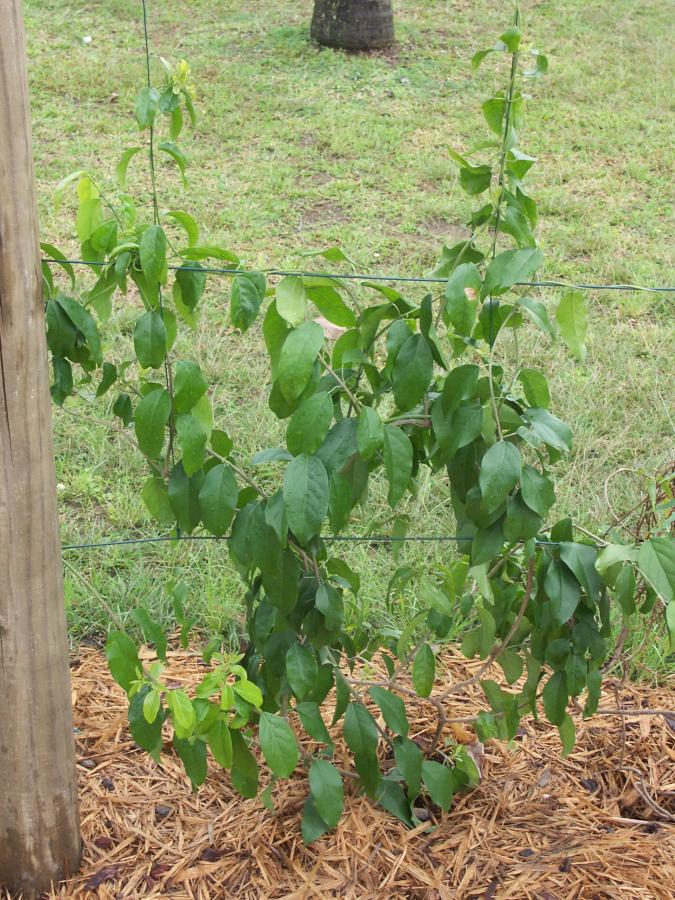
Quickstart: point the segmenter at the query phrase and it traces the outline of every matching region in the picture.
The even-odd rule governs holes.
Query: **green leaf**
[[[408,734],[409,729],[409,725],[406,714],[404,702],[399,696],[379,686],[371,686],[369,689],[370,696],[379,708],[386,724],[393,732],[405,738]]]
[[[187,186],[187,181],[185,173],[187,163],[187,159],[185,155],[177,145],[172,141],[160,143],[158,149],[171,157],[176,163],[180,171],[183,184]]]
[[[175,518],[169,500],[166,484],[161,478],[151,476],[146,481],[142,489],[141,494],[143,500],[152,517],[161,525],[167,527],[173,524]]]
[[[160,624],[153,619],[144,607],[137,607],[132,612],[132,617],[141,628],[146,641],[155,644],[158,658],[166,663],[167,639]]]
[[[409,485],[412,474],[413,450],[411,442],[402,429],[392,425],[384,425],[384,465],[389,487],[387,499],[390,506],[394,506],[400,501]]]
[[[324,338],[323,330],[316,322],[305,322],[290,332],[286,338],[280,350],[277,371],[277,380],[281,393],[288,403],[292,403],[298,399],[305,389],[311,378],[317,356],[323,346]]]
[[[206,278],[206,272],[200,271],[201,267],[196,261],[189,267],[181,267],[177,269],[175,274],[176,284],[179,289],[181,302],[191,313],[195,310],[205,290]]]
[[[566,676],[564,672],[555,672],[549,679],[545,686],[542,694],[544,709],[547,718],[551,724],[559,726],[563,723],[566,713],[566,709],[568,698]]]
[[[519,450],[514,444],[502,440],[492,445],[485,454],[481,462],[479,480],[484,506],[489,510],[497,509],[517,484],[521,476],[522,462]]]
[[[562,625],[569,620],[574,613],[579,603],[580,597],[580,590],[577,580],[567,567],[558,560],[554,559],[549,566],[544,579],[544,589],[550,600],[550,611],[553,620]]]
[[[446,416],[450,416],[460,405],[464,401],[468,400],[474,396],[480,373],[479,367],[475,365],[461,365],[451,370],[446,377],[442,393],[442,408]]]
[[[561,723],[558,726],[562,747],[562,754],[565,758],[573,749],[576,742],[576,731],[574,723],[569,714],[565,713]]]
[[[426,641],[419,649],[416,654],[413,662],[412,675],[412,681],[414,689],[419,696],[424,698],[429,697],[433,688],[435,676],[435,657],[432,649]]]
[[[192,734],[196,721],[196,716],[194,706],[183,689],[175,689],[168,693],[167,701],[173,717],[174,727],[182,733],[178,736],[184,737],[188,737]]]
[[[644,541],[639,547],[637,562],[638,568],[645,579],[667,603],[673,601],[675,594],[675,541],[671,538],[660,537]]]
[[[414,334],[407,338],[396,356],[392,374],[392,383],[395,400],[400,410],[406,411],[411,409],[423,399],[433,375],[433,359],[429,345],[422,334]]]
[[[540,330],[552,338],[555,333],[553,327],[549,321],[546,306],[541,302],[528,297],[520,297],[517,301],[518,305],[525,309]]]
[[[276,306],[278,314],[292,326],[297,326],[304,322],[307,309],[307,294],[302,278],[295,276],[285,276],[276,287]]]
[[[310,795],[305,802],[301,827],[301,831],[304,845],[308,845],[312,843],[328,831],[330,827],[321,817],[316,809],[313,798]]]
[[[215,760],[223,769],[231,769],[233,762],[233,752],[232,741],[230,731],[225,722],[221,720],[217,720],[210,729],[207,734],[208,744]]]
[[[562,298],[556,310],[556,319],[562,338],[577,359],[583,363],[586,358],[585,340],[587,329],[588,319],[586,305],[583,294],[579,292],[568,292]]]
[[[290,687],[298,700],[304,700],[315,688],[318,676],[318,666],[316,656],[312,648],[307,645],[296,643],[292,643],[286,654],[285,662],[286,674]]]
[[[239,490],[233,471],[228,465],[218,464],[209,470],[205,477],[199,493],[199,503],[202,521],[209,532],[219,537],[225,534],[232,520],[236,508]]]
[[[173,469],[170,475],[168,489],[169,499],[179,528],[190,535],[200,520],[199,494],[204,478],[203,474],[199,472],[190,477],[186,474],[183,463],[179,461]]]
[[[230,728],[233,755],[231,775],[233,787],[244,797],[250,799],[255,798],[258,788],[259,771],[257,761],[249,749],[240,731]]]
[[[181,360],[176,363],[174,370],[174,405],[176,412],[180,414],[189,412],[207,391],[207,384],[204,379],[199,365],[190,361]]]
[[[260,715],[259,734],[260,746],[268,766],[277,777],[285,778],[290,776],[298,764],[299,758],[299,751],[294,734],[287,721],[277,715],[263,711]]]
[[[443,317],[446,324],[451,324],[457,334],[468,337],[475,326],[477,302],[482,283],[479,271],[474,263],[463,263],[457,267],[450,277],[445,292],[445,299],[443,309]]]
[[[336,703],[331,725],[335,725],[346,711],[350,701],[350,693],[349,686],[344,677],[337,669],[335,675],[336,699]]]
[[[300,718],[304,729],[310,737],[319,742],[332,746],[333,742],[321,715],[319,704],[313,701],[304,701],[296,704],[295,709]]]
[[[180,225],[184,230],[188,239],[188,247],[195,247],[199,242],[199,226],[193,216],[181,210],[172,210],[165,213],[166,217],[172,219]]]
[[[208,440],[208,435],[200,421],[191,414],[180,414],[176,420],[176,432],[177,442],[182,451],[182,461],[185,472],[188,476],[192,476],[202,468],[205,460],[205,451]]]
[[[262,706],[263,701],[263,697],[259,687],[253,682],[249,680],[238,680],[232,686],[233,691],[247,702],[258,708]]]
[[[423,754],[418,745],[413,741],[406,738],[398,737],[393,740],[396,765],[407,785],[409,797],[413,798],[418,794],[421,785]]]
[[[347,328],[353,328],[356,324],[356,317],[354,313],[345,303],[336,289],[325,285],[306,287],[306,293],[308,297],[315,305],[323,317],[330,322],[340,327]]]
[[[66,296],[59,294],[55,299],[70,320],[85,337],[92,357],[99,367],[102,363],[102,354],[98,330],[95,321],[89,313],[80,303]]]
[[[319,457],[302,454],[293,459],[289,464],[284,475],[283,494],[285,510],[289,526],[302,545],[320,532],[321,526],[328,510],[329,494],[329,482],[326,470]]]
[[[128,693],[134,681],[138,679],[143,670],[138,655],[137,647],[128,635],[119,631],[113,631],[109,634],[105,647],[106,659],[111,673],[116,682]]]
[[[503,130],[503,122],[506,105],[505,99],[502,93],[492,97],[485,101],[481,107],[486,123],[492,132],[501,137]]]
[[[560,547],[560,558],[573,573],[576,579],[583,588],[591,601],[596,602],[602,589],[602,583],[595,566],[597,551],[592,545],[570,542],[561,542]]]
[[[321,759],[314,759],[310,767],[309,774],[309,786],[316,810],[323,821],[331,828],[336,826],[342,814],[344,803],[344,794],[342,778],[337,769],[328,761]]]
[[[141,747],[146,750],[155,761],[159,763],[163,746],[162,733],[162,726],[164,719],[164,713],[160,706],[151,722],[145,716],[146,703],[151,704],[158,701],[148,701],[148,698],[153,697],[160,699],[160,694],[147,684],[130,699],[128,714],[129,728],[133,740]]]
[[[507,499],[507,512],[503,527],[504,536],[508,542],[525,541],[536,536],[542,526],[542,517],[531,509],[524,501],[520,492],[514,496]]]
[[[495,296],[503,294],[516,284],[529,280],[543,262],[543,254],[540,250],[532,248],[524,248],[516,250],[510,250],[497,254],[488,267],[480,297]]]
[[[301,404],[290,418],[286,433],[286,443],[289,450],[293,455],[306,454],[313,454],[322,444],[330,428],[332,422],[334,410],[330,395],[323,391],[312,396]]]
[[[153,310],[145,313],[137,320],[133,337],[136,355],[141,366],[145,368],[159,368],[165,361],[167,350],[167,331],[160,311]]]
[[[550,403],[550,394],[547,380],[544,374],[535,369],[523,368],[518,372],[518,378],[522,385],[527,402],[533,407],[549,408]]]
[[[637,608],[635,599],[636,595],[636,579],[634,565],[625,565],[621,569],[615,583],[615,592],[616,598],[623,611],[624,615],[629,616],[635,613]]]
[[[364,460],[368,460],[372,458],[377,451],[382,447],[384,440],[384,425],[378,413],[372,407],[364,407],[360,413],[356,431],[356,440],[359,453]]]
[[[345,742],[355,756],[366,758],[376,756],[378,733],[375,721],[370,713],[364,705],[358,702],[352,702],[348,705],[345,715],[343,730]]]
[[[524,438],[531,446],[538,448],[543,443],[556,450],[564,452],[571,450],[572,436],[570,428],[563,422],[545,409],[529,408],[523,411],[530,426],[518,428],[518,435]]]
[[[230,315],[233,326],[243,332],[247,331],[258,315],[264,294],[259,291],[256,281],[246,275],[237,275],[233,281],[230,302]]]
[[[139,257],[142,271],[148,282],[162,282],[166,266],[166,249],[167,245],[165,233],[160,225],[150,225],[144,231],[140,240],[139,249]]]
[[[159,92],[154,87],[144,86],[139,91],[135,100],[135,117],[138,124],[141,129],[147,128],[153,125],[158,110]]]
[[[554,487],[552,481],[532,467],[527,465],[522,468],[521,479],[521,495],[527,506],[543,518],[547,515],[555,500]]]
[[[116,167],[116,177],[119,188],[122,192],[126,190],[126,177],[129,164],[131,160],[137,153],[141,152],[142,148],[140,147],[132,147],[125,150],[122,154],[119,162]]]
[[[325,619],[326,628],[331,631],[338,631],[342,626],[344,615],[344,607],[341,593],[331,585],[322,582],[318,587],[315,599],[315,607],[321,612]]]
[[[379,783],[375,797],[375,802],[388,812],[395,816],[409,828],[413,828],[413,822],[410,809],[410,805],[403,790],[399,784],[392,780],[386,779],[382,779]]]
[[[470,166],[461,167],[459,171],[459,179],[460,185],[465,192],[471,196],[474,196],[482,193],[489,188],[492,180],[492,169],[487,165]]]
[[[168,392],[164,389],[157,389],[146,395],[137,406],[135,414],[135,431],[139,447],[144,454],[152,459],[160,458],[165,439],[165,428],[170,416],[171,408],[171,401]]]
[[[118,375],[117,369],[115,365],[105,362],[102,367],[102,377],[96,392],[96,397],[99,398],[105,395],[111,386],[116,382]]]
[[[454,791],[452,769],[432,760],[424,760],[422,764],[422,778],[426,789],[432,801],[446,813],[451,807]]]

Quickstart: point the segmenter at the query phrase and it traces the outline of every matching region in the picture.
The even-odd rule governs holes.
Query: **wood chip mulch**
[[[337,829],[306,849],[298,831],[307,787],[304,772],[274,787],[274,812],[257,801],[241,799],[232,789],[227,774],[211,763],[207,783],[193,795],[179,761],[168,751],[160,767],[132,743],[127,730],[125,697],[110,678],[102,653],[82,647],[72,665],[83,842],[81,871],[49,895],[53,898],[227,898],[388,898],[557,900],[639,898],[675,898],[675,716],[598,716],[584,723],[577,719],[578,743],[570,757],[562,759],[557,731],[545,723],[525,722],[512,748],[495,741],[472,747],[480,756],[483,780],[473,792],[459,796],[447,816],[431,809],[428,820],[412,831],[365,799],[347,794],[345,815]],[[675,689],[617,685],[616,695],[625,708],[675,710]],[[204,672],[196,653],[172,653],[169,677],[189,686]],[[444,656],[445,677],[460,680],[471,674],[473,664],[450,652]],[[480,692],[458,701],[452,715],[472,715],[482,707]],[[412,723],[412,737],[432,733],[436,722],[422,715]],[[466,742],[475,740],[467,729],[455,725],[454,736]],[[350,765],[342,744],[338,745],[339,764]]]

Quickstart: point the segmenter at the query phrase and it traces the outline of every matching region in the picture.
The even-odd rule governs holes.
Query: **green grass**
[[[507,23],[509,5],[480,0],[450,4],[417,0],[398,5],[398,44],[392,51],[369,56],[318,50],[308,42],[309,0],[199,1],[150,5],[151,41],[156,54],[189,59],[197,86],[198,127],[183,143],[190,156],[190,188],[183,189],[168,163],[160,167],[160,203],[194,213],[212,241],[230,247],[250,266],[297,266],[305,249],[337,243],[367,270],[420,274],[430,269],[442,244],[459,236],[471,205],[459,189],[447,147],[464,150],[486,138],[479,105],[506,77],[488,61],[476,75],[468,67],[472,51],[493,41]],[[524,4],[526,33],[550,55],[550,75],[533,86],[521,145],[538,158],[531,185],[541,213],[540,240],[546,255],[545,276],[593,282],[673,283],[671,151],[670,15],[662,2],[558,0]],[[673,446],[673,411],[668,389],[673,355],[671,298],[629,293],[590,293],[589,361],[583,367],[530,331],[521,340],[526,360],[548,372],[557,414],[572,424],[576,438],[572,458],[559,466],[558,509],[595,532],[610,522],[602,484],[617,467],[654,471]],[[42,233],[44,238],[75,254],[73,207],[54,208],[53,188],[71,170],[88,168],[110,179],[121,150],[140,140],[129,110],[145,74],[139,3],[124,0],[67,4],[61,0],[26,0],[34,137]],[[72,636],[98,634],[109,622],[90,586],[124,616],[138,602],[165,613],[163,585],[170,577],[188,581],[201,624],[208,628],[234,628],[242,591],[222,545],[185,545],[70,552],[66,586]],[[64,543],[155,532],[138,496],[144,466],[124,440],[81,417],[101,413],[76,404],[54,417]],[[242,338],[227,326],[228,282],[212,280],[198,337],[197,356],[212,384],[216,416],[242,449],[243,458],[276,442],[281,430],[265,403],[266,359],[257,327]],[[353,615],[366,621],[397,623],[414,609],[414,591],[384,601],[393,564],[390,549],[362,545],[346,549],[346,558],[363,573],[362,595]],[[418,496],[406,504],[415,533],[452,532],[446,487],[422,477]],[[397,562],[432,567],[454,551],[446,545],[407,545]],[[625,475],[612,484],[612,506],[625,511],[639,499],[641,480]],[[147,176],[138,156],[130,170],[130,192],[149,203]],[[374,490],[375,519],[356,523],[356,529],[386,530],[378,488]],[[136,309],[119,307],[115,320],[127,329]],[[507,361],[514,349],[503,343]],[[273,466],[262,477],[275,478]]]

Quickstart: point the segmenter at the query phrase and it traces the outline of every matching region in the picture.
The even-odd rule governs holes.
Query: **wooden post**
[[[23,20],[21,0],[0,0],[0,886],[25,899],[36,897],[79,866],[80,846],[67,638],[57,512],[44,310],[42,295]]]

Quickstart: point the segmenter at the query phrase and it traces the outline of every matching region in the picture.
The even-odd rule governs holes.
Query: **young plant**
[[[603,667],[612,649],[612,604],[626,623],[663,603],[671,636],[675,631],[675,548],[666,537],[649,538],[637,546],[582,540],[570,519],[550,520],[555,498],[551,467],[572,448],[572,430],[550,411],[550,393],[543,371],[503,362],[502,343],[529,319],[550,339],[559,334],[581,362],[585,359],[586,308],[581,293],[566,293],[551,317],[543,302],[530,296],[529,283],[544,261],[535,239],[537,208],[524,183],[535,160],[518,146],[526,106],[521,84],[546,72],[546,56],[524,48],[517,4],[514,22],[495,45],[473,56],[475,69],[489,58],[508,63],[508,83],[481,106],[491,138],[472,152],[450,154],[459,167],[458,183],[479,205],[468,217],[466,239],[443,249],[434,276],[445,280],[444,290],[416,302],[393,288],[364,281],[375,302],[356,307],[339,277],[290,275],[268,286],[264,273],[245,271],[231,251],[201,242],[198,224],[185,210],[160,211],[155,180],[155,150],[169,154],[184,177],[187,158],[177,145],[185,112],[194,120],[187,64],[167,65],[161,90],[147,83],[136,96],[135,117],[147,144],[153,201],[149,220],[125,191],[126,169],[141,147],[126,149],[117,168],[117,190],[108,194],[90,174],[77,173],[77,233],[98,280],[78,300],[61,292],[45,266],[49,347],[53,355],[55,403],[65,403],[74,390],[72,362],[81,366],[80,384],[97,379],[97,397],[115,390],[112,411],[134,434],[150,470],[141,497],[161,527],[228,537],[229,555],[246,585],[246,651],[235,658],[208,650],[213,667],[191,696],[161,682],[166,638],[145,612],[136,618],[161,660],[144,670],[132,640],[113,631],[106,646],[112,673],[130,697],[130,726],[135,740],[158,759],[164,722],[173,727],[173,744],[194,786],[205,779],[207,746],[244,797],[257,795],[260,772],[250,747],[257,743],[274,779],[291,775],[301,759],[310,774],[302,830],[307,843],[336,825],[343,809],[343,774],[331,760],[336,746],[329,727],[339,727],[355,764],[351,779],[373,800],[412,826],[415,800],[422,793],[447,810],[456,791],[473,786],[480,776],[469,754],[452,740],[445,726],[453,696],[480,682],[490,708],[475,723],[479,737],[514,738],[523,714],[544,711],[569,753],[576,738],[570,708],[592,715],[599,705]],[[344,612],[347,595],[357,602],[361,579],[332,550],[325,534],[340,535],[358,504],[367,504],[369,482],[384,479],[392,510],[413,490],[422,466],[449,484],[459,555],[434,575],[417,576],[422,609],[398,635],[355,627]],[[264,310],[262,332],[270,360],[269,409],[286,424],[285,446],[263,449],[251,462],[279,463],[279,476],[264,488],[241,466],[228,433],[214,427],[207,381],[196,362],[174,356],[177,331],[194,328],[210,272],[205,259],[234,268],[229,311],[233,327],[245,332]],[[109,321],[114,297],[132,281],[143,305],[133,327],[133,356],[104,363],[99,325]],[[474,676],[460,683],[438,684],[435,653],[460,618],[466,619],[463,654],[483,661]],[[423,747],[409,738],[408,707],[420,703],[436,712],[436,730]],[[180,591],[174,607],[185,639],[189,624]],[[304,732],[321,749],[300,753],[296,736]],[[44,247],[73,280],[73,270],[53,246]],[[506,688],[486,676],[493,662],[502,669]],[[384,775],[379,760],[384,746],[396,763]],[[160,122],[167,120],[170,140],[155,146]],[[336,692],[329,725],[324,718],[327,696]],[[323,254],[331,261],[347,258],[335,247]]]

